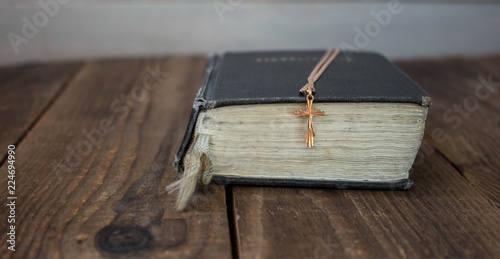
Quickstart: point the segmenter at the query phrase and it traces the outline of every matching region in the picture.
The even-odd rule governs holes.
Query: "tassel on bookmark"
[[[193,141],[191,146],[184,157],[184,172],[182,178],[167,186],[168,194],[178,190],[178,195],[176,203],[176,209],[181,211],[186,207],[192,196],[196,188],[198,182],[205,185],[210,183],[212,176],[212,164],[208,153],[209,151],[209,144],[210,136],[205,134],[198,134]]]

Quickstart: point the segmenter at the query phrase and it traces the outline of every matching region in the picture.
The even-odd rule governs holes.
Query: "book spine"
[[[211,108],[206,100],[213,90],[214,84],[218,70],[220,61],[220,57],[215,54],[210,54],[207,58],[205,74],[202,85],[195,98],[192,110],[190,116],[186,131],[176,156],[174,160],[174,167],[178,174],[182,174],[184,170],[184,163],[183,161],[187,151],[194,137],[194,131],[200,110],[207,109]]]

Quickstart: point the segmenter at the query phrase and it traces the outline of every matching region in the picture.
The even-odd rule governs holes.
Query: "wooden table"
[[[399,66],[423,87],[434,99],[427,121],[425,140],[411,174],[414,185],[409,191],[373,191],[227,186],[211,185],[199,191],[186,212],[174,211],[175,194],[167,194],[164,187],[176,178],[172,163],[186,126],[193,99],[202,82],[205,58],[197,56],[172,56],[160,58],[105,60],[76,63],[40,64],[0,69],[1,94],[0,129],[2,208],[0,214],[2,233],[7,232],[9,210],[6,206],[7,172],[7,146],[15,144],[16,252],[7,251],[6,235],[2,235],[0,254],[5,258],[104,258],[115,257],[138,258],[172,258],[189,257],[212,258],[329,258],[359,257],[366,258],[499,258],[500,252],[500,82],[500,62],[500,57],[454,58],[396,62]]]

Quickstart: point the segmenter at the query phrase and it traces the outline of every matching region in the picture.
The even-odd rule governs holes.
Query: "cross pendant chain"
[[[295,115],[301,117],[308,116],[308,128],[305,135],[306,139],[306,143],[308,148],[312,148],[314,143],[314,138],[315,134],[313,130],[312,123],[312,118],[315,116],[324,116],[326,113],[320,110],[321,109],[315,110],[313,108],[313,103],[314,97],[311,90],[308,90],[307,93],[308,94],[306,98],[307,100],[307,109],[306,111],[300,110],[297,112],[295,112]]]

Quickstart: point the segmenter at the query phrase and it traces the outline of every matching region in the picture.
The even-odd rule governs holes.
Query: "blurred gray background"
[[[500,6],[492,1],[455,3],[448,1],[435,2],[421,1],[377,1],[343,2],[310,1],[306,4],[296,1],[253,1],[229,0],[201,1],[110,0],[94,1],[72,0],[42,0],[38,1],[19,0],[0,2],[0,65],[8,65],[35,62],[163,55],[175,53],[196,54],[201,53],[248,50],[307,49],[322,49],[330,47],[337,47],[381,52],[391,58],[424,58],[457,55],[487,55],[500,53]]]

